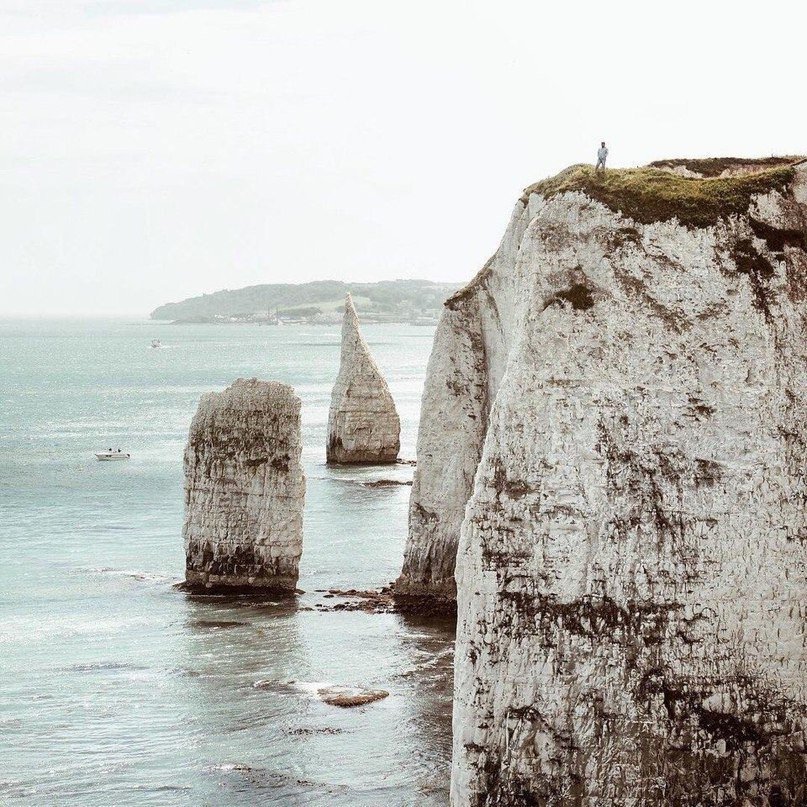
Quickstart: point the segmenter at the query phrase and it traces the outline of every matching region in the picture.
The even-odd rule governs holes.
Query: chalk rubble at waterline
[[[239,379],[224,391],[204,395],[193,419],[184,458],[185,474],[185,518],[183,530],[186,556],[185,590],[196,593],[292,594],[295,590],[301,553],[305,480],[301,463],[300,402],[290,386],[277,382]]]
[[[373,358],[360,330],[358,316],[350,294],[346,298],[342,332],[340,368],[332,393],[329,415],[326,454],[328,463],[355,463],[380,464],[395,463],[400,449],[400,420],[387,383]]]

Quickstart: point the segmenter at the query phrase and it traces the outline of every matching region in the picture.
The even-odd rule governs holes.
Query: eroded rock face
[[[524,301],[518,296],[529,283],[517,261],[519,245],[530,217],[525,206],[518,203],[499,249],[471,284],[448,300],[438,324],[426,376],[417,442],[417,462],[410,501],[408,538],[402,572],[395,585],[396,595],[403,609],[450,611],[456,610],[455,566],[460,529],[482,451],[491,405],[501,382],[514,332]]]
[[[341,356],[339,373],[333,389],[329,417],[326,454],[328,463],[368,463],[372,464],[395,463],[400,449],[400,421],[386,381],[378,368],[360,331],[358,317],[349,293],[346,299],[342,333]]]
[[[583,193],[529,194],[518,205],[499,252],[470,286],[447,303],[429,367],[412,504],[410,540],[402,580],[434,592],[446,591],[457,534],[461,533],[456,564],[458,627],[456,654],[452,803],[456,805],[582,804],[587,805],[802,804],[807,796],[807,585],[805,341],[807,172],[798,165],[786,181],[750,198],[748,209],[703,227],[630,219]]]
[[[300,404],[291,387],[281,383],[239,379],[224,391],[203,396],[193,420],[185,453],[185,520],[183,530],[186,554],[186,590],[199,593],[294,593],[302,549],[302,530],[305,481],[301,464]]]

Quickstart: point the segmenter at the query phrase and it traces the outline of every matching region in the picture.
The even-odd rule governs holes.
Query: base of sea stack
[[[456,618],[457,612],[457,606],[456,601],[437,597],[410,595],[396,595],[394,597],[396,609],[399,613],[423,616],[448,617]]]
[[[188,575],[185,581],[176,586],[179,590],[192,595],[247,597],[254,599],[279,598],[293,598],[297,592],[295,579],[289,578],[273,578],[262,580],[251,578],[246,578],[242,581],[230,581],[212,580],[204,576],[194,576]]]
[[[354,465],[369,465],[396,464],[398,461],[399,445],[392,446],[388,450],[378,449],[353,449],[345,447],[338,439],[328,444],[326,452],[326,460],[329,465],[337,464]]]
[[[392,586],[396,610],[401,613],[424,616],[457,617],[456,588],[453,580],[446,582],[445,586],[430,587],[414,584],[409,579],[399,578]]]

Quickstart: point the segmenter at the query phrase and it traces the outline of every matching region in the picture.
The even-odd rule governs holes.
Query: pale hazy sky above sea
[[[807,12],[799,3],[675,2],[467,2],[350,0],[0,0],[0,314],[145,313],[163,302],[250,284],[334,278],[359,281],[413,277],[462,282],[472,276],[495,248],[521,188],[574,162],[593,161],[600,139],[608,141],[612,166],[627,166],[671,156],[762,155],[807,152],[807,106],[804,102],[803,36]]]

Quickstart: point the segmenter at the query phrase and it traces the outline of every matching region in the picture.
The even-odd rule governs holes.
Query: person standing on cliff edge
[[[608,154],[608,150],[604,141],[602,141],[599,149],[597,153],[597,161],[596,165],[595,170],[601,170],[605,171],[606,165],[606,161]]]

